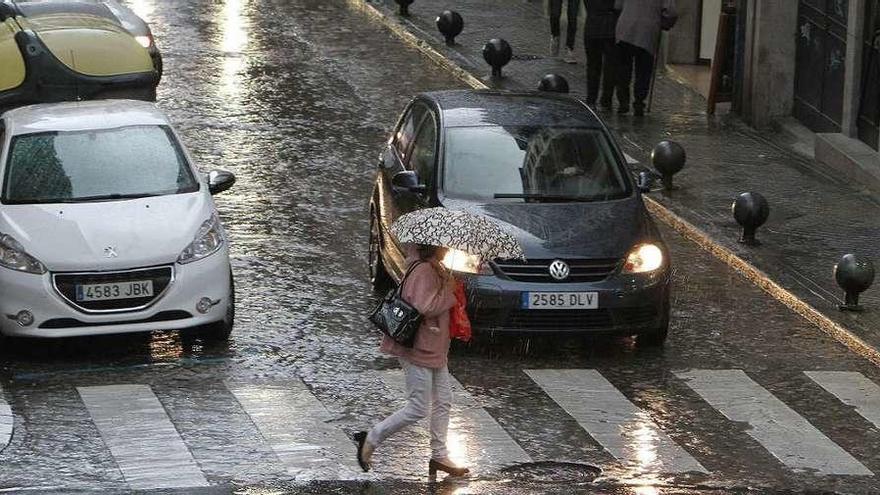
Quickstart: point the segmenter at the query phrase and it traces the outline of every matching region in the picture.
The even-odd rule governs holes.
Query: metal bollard
[[[550,73],[545,75],[541,80],[538,87],[539,91],[563,93],[569,93],[569,84],[565,78],[557,74]]]
[[[399,15],[404,16],[409,16],[409,12],[408,7],[412,4],[414,0],[395,0],[399,7]]]
[[[868,289],[874,281],[875,271],[873,264],[869,259],[852,254],[845,254],[835,266],[833,271],[836,282],[845,292],[845,304],[839,305],[840,311],[863,311],[863,307],[859,305],[859,294]]]
[[[755,236],[756,230],[765,223],[769,215],[769,205],[766,199],[759,193],[746,192],[739,195],[734,202],[732,206],[732,211],[735,219],[739,225],[743,227],[743,232],[739,242],[746,245],[753,246],[761,245]]]
[[[508,42],[503,39],[495,38],[485,44],[482,51],[484,59],[492,68],[492,76],[498,78],[502,78],[502,67],[508,64],[512,57],[512,49]]]
[[[446,10],[439,15],[436,19],[436,24],[439,31],[445,38],[447,45],[451,46],[455,44],[454,38],[460,34],[463,30],[464,24],[462,16],[454,11]]]
[[[668,140],[664,140],[657,144],[652,151],[651,156],[652,163],[656,170],[660,173],[665,190],[669,191],[674,189],[673,180],[673,176],[679,172],[684,168],[686,161],[686,153],[683,147],[674,141]]]

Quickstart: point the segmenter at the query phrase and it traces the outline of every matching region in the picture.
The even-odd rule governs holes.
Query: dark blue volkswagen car
[[[641,345],[662,345],[668,334],[670,303],[670,255],[643,203],[641,192],[628,170],[622,153],[602,121],[582,102],[571,96],[548,93],[517,93],[488,91],[436,91],[419,95],[408,105],[381,155],[370,205],[371,226],[369,264],[372,283],[379,289],[398,280],[404,271],[404,250],[390,233],[390,225],[400,214],[426,207],[465,209],[491,217],[518,237],[528,261],[484,260],[459,252],[450,252],[443,262],[466,279],[472,324],[476,332],[573,332],[635,335]]]

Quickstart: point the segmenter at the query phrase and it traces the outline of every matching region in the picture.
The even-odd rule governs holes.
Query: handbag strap
[[[394,292],[395,297],[400,297],[405,282],[409,276],[415,268],[415,267],[424,262],[425,261],[419,260],[412,263],[407,270],[401,280]]]

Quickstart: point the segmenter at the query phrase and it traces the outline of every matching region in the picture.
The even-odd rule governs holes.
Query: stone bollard
[[[665,190],[670,191],[674,189],[673,182],[673,176],[682,170],[686,162],[686,153],[683,147],[674,141],[668,140],[664,140],[657,144],[652,151],[651,156],[652,163],[655,169],[660,173]]]
[[[454,11],[447,10],[441,13],[436,19],[436,24],[439,31],[445,38],[447,45],[451,46],[455,44],[454,38],[460,34],[463,30],[464,24],[462,16]]]
[[[732,206],[732,211],[735,219],[739,225],[743,227],[743,232],[739,242],[746,245],[753,246],[761,245],[755,236],[756,230],[765,223],[769,215],[769,205],[767,201],[761,194],[757,193],[746,192],[739,195],[734,202]]]
[[[399,15],[404,16],[409,16],[409,12],[408,7],[412,4],[414,0],[395,0],[399,7]]]
[[[852,254],[845,254],[835,266],[833,271],[836,282],[845,292],[845,304],[839,305],[840,311],[862,311],[863,309],[859,304],[859,294],[863,292],[870,287],[874,280],[875,274],[875,270],[871,260]]]
[[[563,93],[569,93],[569,84],[565,78],[556,74],[551,73],[544,76],[541,80],[538,87],[539,91]]]
[[[495,38],[485,44],[482,51],[484,59],[492,68],[492,76],[498,78],[502,78],[502,67],[508,64],[512,57],[512,49],[508,42],[503,39]]]

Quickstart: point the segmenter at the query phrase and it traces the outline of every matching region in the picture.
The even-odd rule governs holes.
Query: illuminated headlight
[[[11,236],[4,234],[0,234],[0,266],[17,271],[35,274],[42,274],[47,271],[44,265],[35,258],[26,253],[22,245]]]
[[[653,244],[642,244],[637,246],[627,255],[623,270],[624,273],[645,273],[657,270],[663,266],[664,262],[664,256],[662,250],[657,246]]]
[[[224,233],[217,214],[213,214],[210,219],[206,220],[201,226],[193,241],[180,255],[177,261],[182,264],[188,263],[202,259],[218,251],[224,243]]]
[[[463,273],[486,275],[492,274],[491,268],[486,263],[482,262],[479,256],[469,254],[463,251],[452,249],[448,249],[442,261],[443,265],[450,270]]]
[[[141,35],[143,36],[135,36],[135,40],[144,48],[148,48],[152,45],[152,41],[151,37]]]

